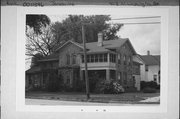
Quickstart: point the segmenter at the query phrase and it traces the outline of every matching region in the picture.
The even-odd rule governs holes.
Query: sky
[[[160,18],[157,17],[153,18],[143,18],[148,16],[125,16],[111,15],[111,19],[119,19],[120,17],[120,20],[112,20],[108,23],[125,23],[124,25],[117,34],[122,38],[129,38],[129,39],[137,53],[141,55],[146,55],[148,50],[150,51],[150,54],[155,55],[160,55],[160,23],[158,24],[126,24],[129,23],[143,23],[156,22],[160,22]],[[62,16],[54,15],[49,15],[49,17],[51,20],[51,22],[61,21],[67,17],[69,15],[60,15]],[[136,17],[144,17],[142,18],[138,18]],[[131,18],[129,19],[123,19],[125,18]],[[133,18],[135,19],[130,19]]]

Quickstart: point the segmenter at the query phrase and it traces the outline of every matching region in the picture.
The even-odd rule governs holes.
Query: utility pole
[[[87,57],[86,48],[86,44],[85,31],[85,26],[86,25],[82,24],[82,37],[84,49],[84,56],[85,70],[85,75],[86,87],[86,91],[87,99],[91,98],[90,97],[89,90],[89,82],[88,75],[87,62]]]

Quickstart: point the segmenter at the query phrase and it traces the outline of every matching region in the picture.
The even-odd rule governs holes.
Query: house
[[[133,71],[138,70],[140,63],[134,63],[133,56],[137,54],[128,38],[123,39],[121,38],[105,41],[103,39],[103,34],[99,32],[98,37],[98,42],[86,43],[87,58],[88,74],[89,77],[95,76],[102,80],[120,80],[121,84],[126,90],[131,89],[140,89],[138,84],[134,83],[140,81],[140,78],[136,75],[140,75],[140,71]],[[50,79],[50,74],[52,70],[53,71],[64,80],[60,83],[62,83],[69,86],[74,88],[78,85],[79,81],[85,80],[84,75],[85,67],[83,49],[83,45],[73,41],[74,40],[69,40],[57,49],[55,53],[44,58],[38,61],[38,65],[33,67],[26,71],[26,87],[35,86],[46,87]],[[134,65],[137,68],[133,68]]]
[[[142,64],[140,67],[141,81],[147,81],[145,82],[153,81],[157,83],[158,84],[160,84],[160,55],[151,55],[149,50],[148,52],[147,50],[147,55],[136,55],[138,56],[134,57],[134,60]]]
[[[142,64],[138,62],[134,61],[133,62],[133,73],[132,77],[134,82],[134,84],[137,89],[137,91],[140,91],[141,75],[140,70],[140,68]]]

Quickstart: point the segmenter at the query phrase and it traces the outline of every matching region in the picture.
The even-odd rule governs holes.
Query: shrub
[[[104,80],[99,82],[98,82],[96,86],[96,93],[112,94],[116,94],[124,92],[124,88],[122,87],[118,81],[112,80]]]
[[[140,84],[141,86],[141,90],[143,90],[143,89],[148,87],[152,88],[156,88],[154,89],[158,88],[158,86],[156,82],[152,81],[147,82],[143,81],[142,80]]]
[[[156,89],[154,88],[147,87],[143,89],[143,93],[156,93]]]

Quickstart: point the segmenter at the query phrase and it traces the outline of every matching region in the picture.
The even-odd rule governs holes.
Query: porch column
[[[107,56],[107,61],[109,64],[110,60],[110,53],[108,53]]]
[[[106,80],[110,80],[110,69],[106,69]]]

